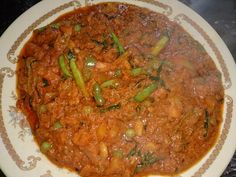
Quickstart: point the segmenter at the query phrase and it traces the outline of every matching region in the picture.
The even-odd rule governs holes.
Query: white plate
[[[70,11],[76,8],[94,3],[108,1],[106,0],[80,0],[76,1],[62,0],[44,0],[32,7],[17,19],[6,31],[0,39],[0,134],[0,167],[8,177],[22,176],[27,177],[38,176],[43,177],[78,176],[75,174],[65,169],[61,169],[50,162],[40,152],[34,141],[24,117],[16,108],[15,104],[16,102],[16,78],[14,72],[16,68],[16,60],[20,50],[32,34],[33,29],[41,27],[51,22],[63,13]],[[235,111],[236,107],[235,103],[236,97],[236,69],[234,61],[229,51],[223,41],[209,24],[193,11],[189,8],[176,0],[114,0],[121,2],[126,2],[150,9],[165,14],[172,20],[176,21],[196,39],[203,45],[216,64],[218,69],[222,72],[225,91],[224,119],[222,124],[220,136],[216,144],[208,154],[198,163],[180,176],[185,177],[193,176],[195,177],[206,176],[213,177],[220,176],[223,171],[229,162],[235,150],[236,144],[236,128]]]

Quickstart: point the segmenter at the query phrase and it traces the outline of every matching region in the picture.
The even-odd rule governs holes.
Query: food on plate
[[[175,175],[191,167],[205,155],[214,144],[218,136],[222,118],[224,95],[221,76],[214,63],[201,44],[194,39],[180,26],[163,15],[137,6],[121,3],[104,3],[78,9],[62,16],[52,23],[44,27],[35,30],[30,40],[26,43],[19,56],[17,70],[17,85],[18,97],[17,106],[26,116],[41,151],[55,164],[77,171],[82,176],[108,176],[119,177],[143,176],[152,174]]]

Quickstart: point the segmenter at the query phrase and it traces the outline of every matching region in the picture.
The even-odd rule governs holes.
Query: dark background
[[[236,0],[179,0],[184,3],[194,10],[204,18],[217,32],[222,38],[230,50],[235,60],[236,58]],[[29,8],[40,1],[38,0],[1,0],[0,5],[0,36],[4,32],[9,25],[21,14]],[[236,152],[235,154],[224,173],[223,173],[222,177],[236,177]],[[1,170],[0,171],[0,177],[5,177]],[[16,176],[17,177],[17,173]]]

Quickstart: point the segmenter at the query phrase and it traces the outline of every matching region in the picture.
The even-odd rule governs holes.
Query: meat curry
[[[121,3],[102,3],[97,5],[81,8],[60,17],[52,23],[44,27],[34,30],[33,35],[30,40],[26,43],[19,56],[17,70],[17,85],[18,97],[17,106],[26,116],[41,151],[53,162],[59,166],[68,168],[75,171],[82,176],[97,177],[105,176],[114,177],[146,176],[151,174],[174,175],[184,171],[192,166],[204,156],[214,144],[217,138],[222,120],[222,112],[224,97],[221,75],[214,63],[201,44],[190,36],[183,28],[163,15],[137,6]]]

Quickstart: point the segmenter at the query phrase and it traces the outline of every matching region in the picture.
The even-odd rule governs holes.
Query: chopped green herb
[[[61,121],[58,121],[54,123],[53,128],[56,130],[62,128],[62,126],[60,122]]]
[[[122,71],[120,69],[116,69],[114,73],[114,77],[120,77],[122,75]]]
[[[129,159],[132,155],[133,157],[137,152],[138,148],[137,150],[137,143],[130,151],[127,156]]]
[[[159,84],[156,82],[154,82],[142,90],[137,93],[134,97],[134,100],[138,102],[142,102],[143,101],[147,98],[157,89]]]
[[[100,112],[103,113],[117,109],[120,109],[121,108],[121,104],[119,103],[117,104],[115,104],[110,106],[106,108],[100,109]]]
[[[54,23],[50,25],[52,29],[59,29],[61,25],[60,23]]]
[[[52,144],[46,141],[45,141],[41,144],[40,148],[41,152],[45,153],[52,148]]]
[[[74,27],[74,29],[76,32],[80,32],[81,28],[81,25],[80,24],[76,24]]]
[[[39,32],[42,32],[46,30],[47,26],[44,26],[37,29]]]

